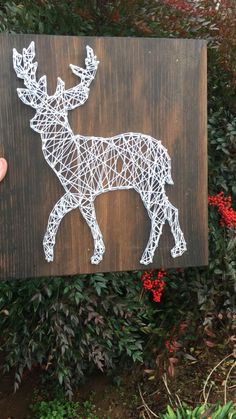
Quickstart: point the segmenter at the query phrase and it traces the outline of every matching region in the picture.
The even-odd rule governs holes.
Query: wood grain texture
[[[206,44],[203,40],[190,40],[127,38],[71,37],[28,35],[0,35],[0,128],[0,155],[6,157],[10,166],[7,176],[0,186],[0,278],[16,278],[141,269],[146,268],[138,263],[150,233],[150,222],[139,196],[135,191],[114,191],[99,196],[95,202],[97,217],[106,245],[104,260],[96,266],[89,262],[94,248],[91,234],[79,211],[75,210],[65,216],[59,228],[56,241],[54,263],[47,263],[44,258],[42,241],[46,228],[49,214],[55,203],[63,195],[63,190],[57,178],[44,159],[42,152],[40,135],[30,129],[29,122],[36,111],[20,102],[15,89],[24,85],[16,76],[12,64],[12,47],[20,51],[34,39],[36,47],[36,59],[39,63],[37,76],[47,75],[49,94],[55,91],[57,75],[64,80],[67,88],[79,83],[69,68],[69,63],[84,67],[85,45],[91,45],[100,62],[97,75],[91,86],[90,96],[85,105],[70,112],[69,119],[74,133],[107,137],[120,133],[130,131],[148,134],[162,141],[171,156],[174,185],[165,187],[170,200],[179,210],[179,220],[187,242],[188,251],[174,260],[169,253],[174,243],[169,226],[165,224],[153,264],[148,267],[178,267],[206,265],[208,261],[207,192],[207,149]]]

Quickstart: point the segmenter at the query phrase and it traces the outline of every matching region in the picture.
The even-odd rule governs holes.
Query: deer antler
[[[25,84],[28,88],[32,88],[32,87],[36,82],[36,73],[38,65],[38,63],[37,62],[33,63],[33,60],[35,56],[35,46],[33,41],[32,41],[27,49],[25,47],[23,50],[23,54],[18,53],[16,49],[14,47],[13,52],[13,65],[16,73],[18,77],[23,79]]]
[[[14,47],[13,52],[13,65],[16,73],[19,78],[23,79],[26,89],[17,89],[18,95],[23,102],[35,108],[39,107],[43,98],[47,93],[47,85],[46,76],[42,76],[37,82],[36,78],[36,74],[38,63],[33,61],[35,54],[35,45],[33,40],[27,49],[25,47],[22,54],[18,53]],[[65,90],[64,82],[58,77],[55,95],[63,97],[65,108],[67,110],[73,109],[83,104],[88,99],[89,91],[89,87],[96,74],[97,69],[99,62],[91,47],[86,46],[87,54],[85,61],[85,69],[74,65],[70,64],[73,73],[81,78],[81,82],[71,89]]]
[[[25,47],[22,54],[18,53],[14,47],[13,52],[13,65],[16,73],[18,77],[24,80],[24,84],[26,87],[26,89],[18,88],[17,91],[18,95],[23,102],[36,108],[39,105],[42,98],[47,93],[47,89],[46,76],[42,76],[37,83],[36,78],[36,74],[38,63],[36,62],[32,63],[35,56],[35,45],[33,40],[27,49]]]
[[[87,56],[86,60],[85,58],[85,63],[86,69],[70,64],[70,68],[71,68],[73,73],[81,78],[81,83],[83,83],[83,85],[88,87],[91,83],[92,81],[95,77],[97,69],[99,62],[97,59],[96,54],[95,56],[92,47],[86,46]]]
[[[35,55],[35,45],[33,40],[27,49],[25,47],[23,50],[23,54],[18,53],[14,47],[13,52],[13,65],[15,70],[18,77],[23,79],[25,86],[29,89],[36,88],[41,90],[41,89],[45,90],[46,86],[46,76],[41,77],[37,83],[36,78],[36,73],[38,65],[38,62],[33,62]]]
[[[99,62],[92,48],[86,45],[87,56],[85,60],[85,69],[74,65],[70,64],[71,69],[74,74],[81,78],[81,82],[73,88],[69,89],[64,92],[64,96],[66,103],[66,108],[69,110],[81,105],[87,100],[89,93],[89,87],[92,81],[94,80],[98,66]],[[62,81],[58,80],[59,84]]]

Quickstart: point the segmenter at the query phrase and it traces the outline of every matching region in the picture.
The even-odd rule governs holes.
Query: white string
[[[46,260],[53,261],[55,240],[57,231],[62,218],[70,211],[75,208],[79,208],[85,220],[89,226],[94,240],[94,252],[90,263],[97,264],[102,260],[105,249],[103,237],[97,222],[94,204],[94,200],[98,195],[108,191],[127,189],[133,189],[138,192],[146,208],[151,221],[151,228],[149,240],[141,258],[140,263],[147,265],[153,261],[153,257],[159,241],[164,223],[168,221],[175,241],[175,245],[171,252],[172,257],[181,256],[186,250],[186,243],[178,222],[178,210],[169,201],[164,189],[165,183],[173,184],[171,176],[171,161],[167,151],[160,142],[148,135],[133,132],[125,133],[108,138],[98,137],[87,137],[80,135],[74,135],[68,121],[68,111],[84,104],[89,95],[89,87],[96,74],[98,62],[91,47],[86,46],[87,56],[84,69],[70,64],[73,73],[80,77],[80,83],[72,88],[65,90],[64,82],[58,77],[56,92],[51,97],[47,93],[47,86],[46,75],[36,80],[37,63],[32,63],[35,56],[35,45],[32,41],[28,48],[23,50],[21,55],[13,48],[13,63],[17,76],[23,79],[26,88],[17,89],[18,96],[26,104],[36,109],[36,113],[30,122],[31,128],[41,134],[42,148],[45,159],[55,172],[66,192],[55,205],[49,216],[48,224],[43,243]]]

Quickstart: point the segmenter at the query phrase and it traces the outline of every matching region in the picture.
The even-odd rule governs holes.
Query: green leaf
[[[167,411],[169,416],[167,417],[170,419],[176,419],[177,418],[172,408],[170,408],[172,407],[168,405],[167,407]]]

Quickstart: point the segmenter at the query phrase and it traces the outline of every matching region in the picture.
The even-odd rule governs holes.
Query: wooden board
[[[64,193],[61,184],[42,156],[40,135],[30,129],[29,123],[36,111],[20,102],[16,92],[16,87],[23,87],[22,81],[16,77],[12,64],[12,47],[20,51],[34,39],[36,47],[36,59],[39,63],[37,76],[47,75],[49,94],[55,91],[57,75],[64,80],[67,88],[79,83],[69,68],[70,63],[84,67],[85,45],[91,45],[100,62],[97,75],[91,86],[90,96],[85,105],[70,112],[69,119],[74,132],[86,135],[107,137],[124,132],[142,132],[160,140],[168,150],[172,160],[173,187],[166,185],[166,191],[170,200],[179,210],[179,220],[187,242],[188,251],[174,260],[169,253],[174,244],[169,225],[165,225],[153,263],[147,267],[181,267],[206,265],[208,261],[207,192],[207,151],[206,42],[199,40],[187,40],[131,38],[71,37],[30,35],[5,35],[0,35],[0,154],[8,160],[9,170],[5,179],[0,185],[0,275],[2,279],[127,270],[146,269],[139,262],[149,236],[150,228],[149,217],[136,191],[114,191],[99,196],[95,202],[97,217],[106,245],[104,260],[98,265],[91,265],[90,260],[93,250],[93,241],[88,227],[78,210],[74,210],[64,217],[57,234],[54,263],[45,262],[42,244],[49,214],[55,203]]]

